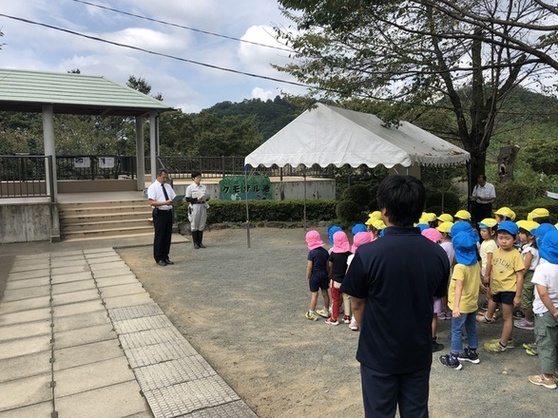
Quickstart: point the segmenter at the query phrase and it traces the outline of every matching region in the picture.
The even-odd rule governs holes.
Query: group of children
[[[484,219],[473,228],[470,212],[459,210],[455,215],[424,213],[417,225],[425,237],[440,244],[447,253],[452,268],[447,297],[433,300],[432,339],[432,352],[443,350],[443,345],[436,340],[438,319],[451,319],[451,343],[449,353],[439,357],[440,364],[458,370],[462,369],[462,362],[479,363],[476,323],[495,323],[498,310],[503,318],[500,337],[483,343],[483,348],[490,353],[505,352],[516,345],[512,337],[514,328],[534,330],[536,341],[523,344],[527,354],[539,356],[542,373],[528,377],[531,383],[552,389],[557,388],[558,374],[557,363],[558,337],[558,224],[551,225],[549,211],[545,208],[534,209],[525,220],[515,221],[516,214],[508,207],[503,207],[494,212],[494,218]],[[358,325],[351,315],[349,298],[342,294],[339,289],[354,253],[359,246],[379,238],[385,226],[377,212],[373,212],[365,225],[356,225],[353,229],[353,245],[350,249],[348,237],[338,226],[330,227],[328,233],[332,248],[327,252],[317,230],[309,231],[306,236],[309,250],[306,276],[309,282],[311,294],[310,308],[306,315],[307,319],[318,320],[318,315],[326,318],[325,323],[329,325],[339,325],[340,306],[344,308],[343,322],[349,324],[351,329],[358,330]],[[323,296],[324,308],[316,310],[319,290]],[[478,314],[480,294],[485,294],[486,301]],[[466,333],[467,347],[463,347],[463,334]],[[331,305],[328,291],[331,287]]]
[[[332,246],[329,251],[324,248],[324,244],[318,231],[314,230],[307,231],[306,240],[309,251],[307,257],[306,279],[308,279],[311,296],[309,309],[304,316],[310,320],[318,320],[319,316],[324,317],[327,325],[339,325],[341,319],[339,313],[343,312],[342,322],[349,325],[349,328],[355,331],[359,331],[359,326],[351,312],[350,298],[340,290],[345,274],[357,248],[378,238],[381,232],[386,226],[380,218],[380,212],[376,211],[371,213],[365,224],[357,224],[352,228],[353,242],[351,247],[346,233],[339,226],[333,225],[328,228],[328,235],[329,241]],[[319,292],[321,292],[323,301],[323,308],[316,309],[318,301]],[[330,302],[329,289],[331,289],[331,300]]]

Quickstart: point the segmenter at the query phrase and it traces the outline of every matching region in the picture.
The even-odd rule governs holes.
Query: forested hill
[[[203,110],[221,118],[232,116],[243,118],[255,117],[256,124],[264,139],[267,140],[297,117],[301,112],[296,105],[276,95],[275,99],[264,101],[257,99],[245,100],[239,103],[233,103],[228,101],[218,103],[210,108]]]

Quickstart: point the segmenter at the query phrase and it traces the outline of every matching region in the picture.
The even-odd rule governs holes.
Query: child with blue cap
[[[497,234],[497,239],[499,248],[494,251],[492,261],[492,269],[488,294],[495,302],[501,305],[503,324],[500,338],[486,342],[484,346],[485,351],[496,353],[505,351],[513,346],[512,334],[513,332],[513,308],[520,305],[521,294],[523,285],[523,277],[525,269],[523,259],[521,255],[514,245],[519,230],[516,224],[510,220],[505,220],[498,225]],[[488,310],[487,317],[494,314]]]
[[[536,268],[532,280],[535,285],[535,299],[533,303],[533,311],[535,315],[535,333],[541,371],[541,374],[529,376],[528,380],[533,384],[554,390],[557,386],[555,379],[557,371],[558,320],[558,230],[550,230],[544,236],[540,244],[539,251],[540,257],[546,262],[541,262]]]
[[[453,269],[448,292],[448,305],[452,311],[451,336],[451,349],[450,353],[439,357],[439,361],[446,366],[459,371],[462,367],[461,361],[467,361],[477,365],[480,361],[477,353],[478,343],[475,314],[478,306],[480,267],[478,259],[477,244],[479,240],[478,234],[469,223],[461,222],[454,225],[451,230],[452,239],[456,261],[457,262]],[[463,331],[463,326],[466,330],[468,346],[464,350],[462,345]]]

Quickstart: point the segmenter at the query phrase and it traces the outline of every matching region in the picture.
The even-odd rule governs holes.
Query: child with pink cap
[[[324,322],[329,325],[338,325],[339,323],[338,319],[342,293],[340,289],[343,280],[347,269],[347,259],[351,254],[349,241],[347,235],[342,231],[338,231],[333,234],[333,246],[330,253],[328,261],[331,280],[331,287],[332,309],[331,316]],[[347,313],[343,319],[345,323],[350,323],[350,317]]]
[[[308,280],[311,296],[309,310],[305,315],[306,319],[317,321],[319,319],[317,315],[325,317],[329,317],[329,295],[328,291],[329,285],[329,271],[328,260],[329,254],[327,250],[323,247],[324,243],[321,238],[319,232],[315,230],[309,230],[306,235],[306,240],[309,251],[307,256],[306,279]],[[324,308],[316,311],[319,290],[321,290],[324,304]]]
[[[372,242],[374,239],[369,232],[360,232],[353,236],[353,244],[351,250],[352,254],[348,256],[347,263],[347,268],[351,263],[358,248],[363,245]],[[349,328],[354,331],[359,331],[359,325],[353,314],[350,319]],[[347,294],[343,294],[344,299],[345,313],[349,313],[352,311],[347,311],[347,306],[351,307],[350,306],[350,298]]]

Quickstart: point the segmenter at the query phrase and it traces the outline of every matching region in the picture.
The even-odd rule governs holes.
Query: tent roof
[[[390,168],[398,164],[408,167],[416,163],[427,165],[447,165],[463,163],[469,160],[470,156],[468,152],[408,122],[401,122],[399,127],[385,127],[383,121],[374,115],[339,108],[318,103],[316,108],[306,111],[246,157],[245,163],[255,167],[262,165],[268,167],[275,164],[281,167],[288,164],[292,166],[304,165],[308,167],[316,164],[325,167],[331,164],[340,167],[347,164],[355,168],[363,164],[372,167],[380,165]]]
[[[163,111],[173,109],[162,102],[128,87],[120,85],[103,77],[69,73],[58,73],[27,71],[8,69],[0,69],[0,110],[6,111],[29,112],[42,112],[42,105],[52,105],[54,113],[118,116],[135,116],[142,115],[151,111]]]

